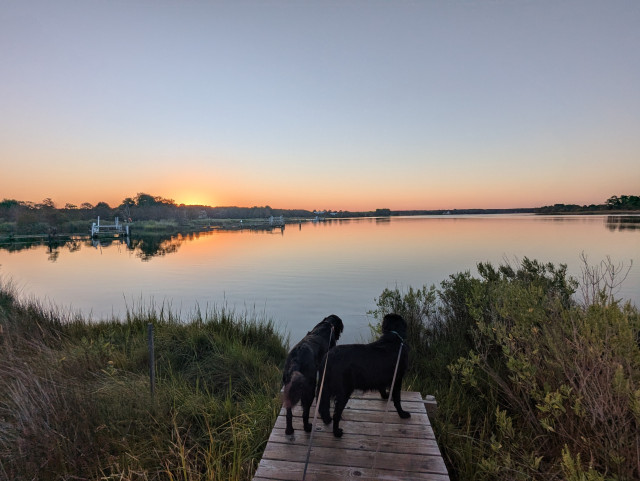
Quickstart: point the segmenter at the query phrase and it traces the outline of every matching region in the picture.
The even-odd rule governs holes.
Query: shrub
[[[434,426],[455,479],[543,480],[556,479],[584,480],[599,479],[631,480],[640,478],[640,463],[637,450],[640,445],[640,349],[638,343],[640,316],[636,308],[604,294],[596,297],[590,304],[578,303],[573,298],[579,284],[566,275],[566,266],[557,267],[524,259],[517,268],[507,265],[495,268],[489,264],[478,264],[479,279],[465,273],[450,277],[436,294],[433,289],[402,293],[386,291],[378,300],[377,316],[388,308],[407,315],[414,327],[408,341],[413,350],[409,379],[425,394],[436,394],[439,402],[439,413]],[[416,309],[427,296],[429,309]]]

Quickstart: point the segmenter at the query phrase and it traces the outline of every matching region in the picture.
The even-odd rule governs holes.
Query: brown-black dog
[[[333,433],[335,437],[342,437],[343,431],[339,426],[342,413],[350,397],[354,390],[372,391],[376,390],[380,392],[383,398],[388,399],[386,389],[391,386],[401,345],[402,350],[392,394],[393,404],[401,418],[410,418],[410,413],[401,408],[401,391],[402,381],[408,365],[408,346],[403,342],[406,335],[406,321],[398,314],[388,314],[383,318],[381,338],[371,344],[355,344],[338,346],[328,352],[325,378],[319,405],[319,411],[325,424],[329,424],[333,420]],[[330,400],[335,397],[335,405],[333,419],[330,415]]]
[[[283,396],[283,403],[286,410],[286,434],[291,435],[294,431],[292,424],[292,408],[300,401],[302,402],[304,431],[311,432],[312,426],[309,422],[309,415],[310,407],[316,394],[316,374],[320,368],[320,364],[324,356],[330,348],[334,347],[343,330],[342,320],[337,316],[332,314],[315,326],[289,353],[284,365],[283,376],[284,391]]]

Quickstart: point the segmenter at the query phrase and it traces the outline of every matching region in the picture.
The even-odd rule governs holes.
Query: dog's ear
[[[334,336],[336,340],[338,340],[344,328],[342,320],[337,316],[337,315],[333,314],[329,317],[331,318],[331,322],[334,328]]]
[[[394,330],[391,326],[392,322],[392,318],[390,314],[388,314],[383,317],[383,320],[381,326],[381,330],[383,333],[388,332]]]

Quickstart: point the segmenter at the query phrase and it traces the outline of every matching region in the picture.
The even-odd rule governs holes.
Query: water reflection
[[[609,230],[613,231],[632,230],[636,230],[640,229],[640,215],[636,216],[630,215],[628,216],[607,216],[606,222],[606,226]]]
[[[137,236],[133,238],[124,237],[95,239],[88,237],[80,239],[76,238],[68,239],[59,239],[50,242],[32,241],[0,244],[0,249],[13,253],[45,247],[47,258],[50,262],[56,262],[59,258],[61,252],[66,251],[73,253],[80,251],[82,247],[95,249],[100,251],[104,248],[115,246],[121,247],[133,253],[143,261],[148,261],[154,257],[163,256],[176,253],[184,242],[199,238],[199,233],[185,236],[181,235],[174,236],[168,235],[153,235]]]
[[[59,250],[58,248],[54,248],[53,249],[51,245],[49,245],[48,250],[48,260],[52,262],[56,262],[59,256]]]
[[[5,250],[9,252],[17,252],[39,248],[46,245],[47,251],[50,255],[54,256],[57,251],[62,248],[68,249],[71,252],[75,252],[79,250],[83,244],[88,246],[87,238],[84,238],[72,237],[66,239],[56,238],[50,241],[44,241],[41,239],[14,241],[10,239],[0,243],[0,250]]]
[[[52,240],[46,241],[39,239],[15,241],[6,238],[0,241],[0,249],[13,253],[45,247],[47,259],[55,264],[59,259],[60,253],[66,251],[73,253],[80,251],[82,247],[100,249],[115,246],[133,254],[143,262],[149,262],[152,258],[176,254],[184,243],[213,235],[227,233],[279,234],[284,237],[284,226],[258,228],[251,228],[226,231],[221,229],[198,232],[171,234],[140,234],[129,237],[100,238],[80,237],[63,238],[57,237]],[[491,221],[501,221],[518,218],[505,215],[499,216],[446,216],[381,217],[355,218],[327,218],[317,222],[300,222],[296,231],[301,232],[303,227],[311,227],[312,231],[333,226],[364,225],[386,226],[394,224],[398,229],[399,224],[421,222],[426,220],[439,221],[438,225],[431,235],[438,236],[443,232],[444,222],[455,224],[459,222],[481,222],[485,224]],[[631,231],[640,230],[640,215],[613,215],[604,217],[603,224],[608,231]],[[595,216],[530,216],[528,220],[538,223],[568,224],[579,223],[593,224]],[[459,241],[454,239],[449,241],[455,243]]]
[[[132,253],[143,262],[147,262],[154,258],[176,253],[184,243],[196,240],[203,236],[210,236],[222,232],[274,234],[284,235],[285,230],[284,226],[278,226],[257,229],[253,228],[225,231],[220,230],[173,234],[140,234],[129,237],[106,237],[94,238],[87,236],[67,238],[58,237],[49,241],[43,241],[42,239],[24,240],[17,242],[10,240],[0,243],[0,250],[5,250],[11,253],[36,249],[44,247],[49,261],[54,262],[58,261],[61,252],[66,251],[71,253],[78,252],[82,247],[95,249],[100,251],[104,248],[116,246]],[[302,229],[301,223],[298,230]]]
[[[88,313],[97,319],[122,316],[126,309],[126,302],[138,300],[173,303],[186,319],[192,306],[228,306],[239,311],[254,310],[273,318],[295,338],[301,337],[327,314],[336,312],[345,322],[344,342],[356,342],[369,335],[369,325],[373,320],[367,313],[375,308],[375,299],[386,287],[403,289],[440,283],[456,272],[472,271],[478,262],[500,263],[525,257],[543,262],[567,263],[571,275],[580,275],[580,253],[584,252],[595,262],[610,256],[616,263],[634,261],[634,267],[620,292],[621,298],[640,302],[640,270],[638,266],[639,216],[564,216],[546,217],[530,215],[464,216],[433,216],[350,219],[328,219],[323,222],[304,222],[283,231],[219,230],[191,234],[149,235],[134,232],[129,242],[124,238],[92,240],[87,237],[43,244],[29,243],[0,245],[0,275],[9,277],[28,294]]]
[[[164,256],[170,254],[175,254],[183,243],[190,238],[179,235],[177,236],[146,236],[134,238],[128,243],[127,248],[135,253],[135,255],[143,261],[148,261],[152,258],[158,256]]]

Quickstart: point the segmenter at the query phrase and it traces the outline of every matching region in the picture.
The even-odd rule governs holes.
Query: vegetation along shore
[[[289,341],[269,322],[223,310],[195,311],[190,322],[180,323],[171,312],[151,307],[108,322],[90,322],[33,301],[22,301],[6,279],[0,288],[0,479],[23,480],[93,479],[144,480],[250,480],[280,408],[280,375]],[[373,314],[378,323],[387,312],[401,313],[409,323],[410,369],[403,388],[437,396],[439,407],[433,426],[453,480],[631,480],[640,478],[640,314],[637,307],[613,297],[624,270],[605,261],[595,267],[585,264],[580,282],[566,275],[566,267],[525,259],[517,265],[478,264],[476,277],[467,272],[454,274],[437,286],[382,291]],[[155,326],[155,394],[150,390],[147,324]]]
[[[169,235],[186,234],[217,229],[251,229],[270,228],[292,223],[360,217],[383,217],[417,215],[461,215],[530,213],[535,214],[615,214],[640,212],[640,196],[630,195],[612,196],[602,204],[583,205],[561,204],[534,208],[490,209],[393,210],[384,208],[361,212],[321,210],[312,211],[300,209],[276,209],[269,206],[257,207],[217,207],[177,204],[172,200],[139,192],[134,198],[127,197],[115,208],[102,201],[96,204],[84,203],[79,206],[67,203],[61,209],[49,198],[39,203],[9,199],[0,200],[0,244],[25,242],[66,240],[89,235],[91,224],[101,218],[103,223],[113,222],[116,216],[121,224],[130,226],[134,235],[147,235],[160,234]]]

